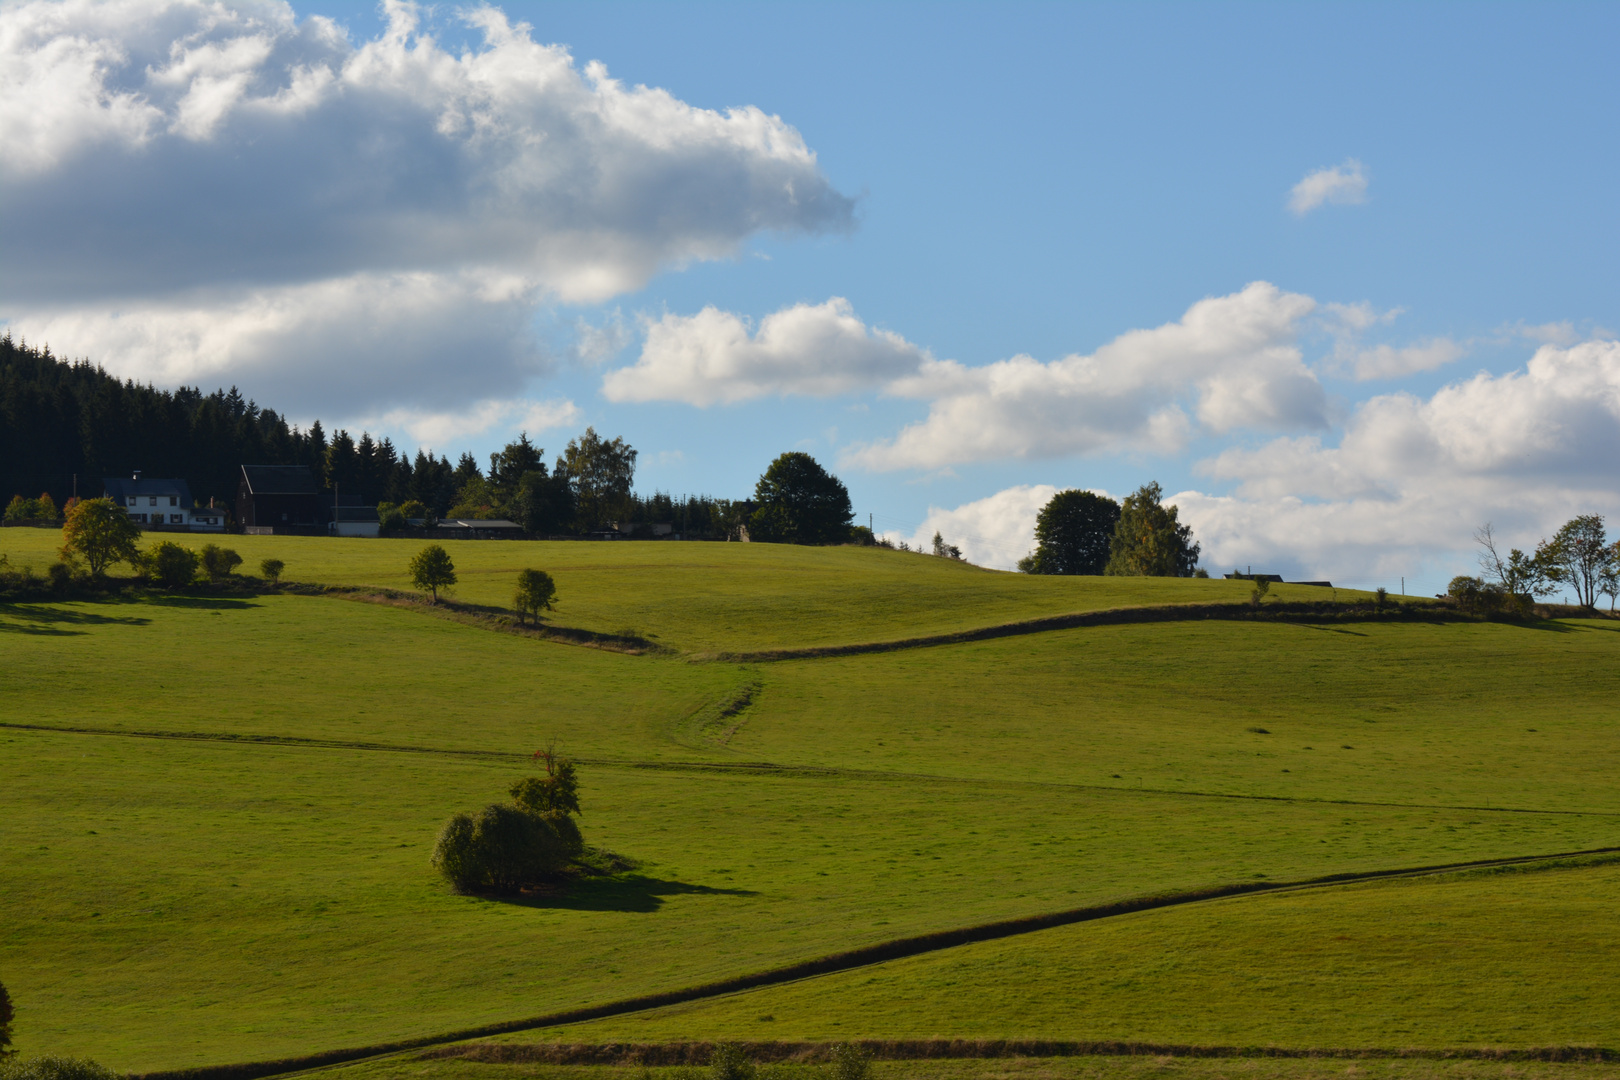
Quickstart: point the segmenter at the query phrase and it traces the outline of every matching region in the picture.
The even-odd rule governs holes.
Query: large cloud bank
[[[624,85],[487,6],[463,14],[482,36],[481,45],[455,55],[440,47],[411,4],[389,0],[384,34],[356,44],[336,24],[269,0],[224,4],[196,0],[69,0],[18,4],[0,11],[0,245],[0,311],[15,329],[64,353],[90,355],[122,372],[163,381],[238,378],[292,408],[444,407],[516,392],[541,363],[527,323],[540,303],[600,301],[640,287],[660,269],[731,255],[752,232],[847,230],[853,207],[822,176],[813,153],[790,125],[753,107],[717,112],[693,107],[656,88]]]
[[[1186,490],[1169,496],[1204,546],[1203,563],[1215,571],[1250,565],[1290,575],[1393,585],[1399,575],[1449,574],[1469,569],[1472,532],[1489,520],[1506,543],[1527,548],[1578,512],[1620,515],[1620,341],[1595,340],[1568,347],[1542,346],[1522,369],[1495,376],[1484,372],[1443,387],[1427,398],[1399,392],[1374,397],[1355,407],[1336,445],[1326,445],[1320,436],[1282,437],[1250,448],[1233,447],[1197,464],[1198,471],[1233,488],[1225,495]],[[937,527],[970,535],[1013,539],[978,546],[986,564],[1010,568],[1019,537],[1031,537],[1040,489],[1020,486],[951,510],[933,510],[919,537]]]
[[[1178,320],[1155,328],[1130,331],[1091,353],[1042,362],[1023,355],[975,368],[935,357],[895,333],[868,328],[839,297],[820,305],[797,305],[767,316],[753,335],[741,317],[709,308],[692,317],[668,316],[651,325],[638,362],[605,376],[604,392],[616,400],[669,400],[704,406],[776,394],[834,395],[868,388],[928,403],[928,415],[890,440],[852,450],[848,463],[871,470],[934,469],[962,463],[1013,458],[1048,458],[1124,448],[1174,452],[1199,433],[1225,434],[1242,428],[1275,431],[1323,428],[1328,423],[1325,390],[1303,359],[1298,340],[1304,322],[1317,307],[1315,300],[1258,281],[1233,294],[1199,300]]]

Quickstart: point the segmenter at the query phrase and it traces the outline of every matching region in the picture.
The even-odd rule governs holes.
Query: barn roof
[[[298,465],[288,466],[244,465],[240,468],[251,495],[318,495],[315,478],[307,466]]]

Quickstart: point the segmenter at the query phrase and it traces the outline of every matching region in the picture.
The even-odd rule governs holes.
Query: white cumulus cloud
[[[206,364],[193,342],[206,335],[209,355],[260,357],[273,339],[299,342],[276,388],[278,409],[360,409],[344,385],[364,381],[396,407],[467,405],[510,390],[532,366],[534,346],[506,331],[544,303],[601,301],[639,288],[661,270],[736,254],[743,240],[760,230],[819,232],[851,228],[852,202],[832,188],[797,130],[755,107],[701,110],[658,88],[627,85],[487,6],[462,12],[482,42],[456,54],[441,48],[417,5],[388,0],[384,33],[356,43],[330,19],[299,16],[281,0],[33,0],[0,8],[0,307],[12,326],[66,354],[89,354],[120,374],[159,379]],[[443,286],[436,329],[427,315],[374,323],[364,348],[348,337],[329,342],[297,316],[315,290],[337,298],[329,324],[342,323],[344,297],[364,318],[377,297],[425,281]],[[421,339],[452,339],[457,329],[469,337],[467,350],[445,349],[432,371],[413,368]],[[163,336],[177,327],[179,345],[167,349]]]
[[[584,414],[571,400],[489,399],[460,410],[436,411],[421,409],[394,410],[376,419],[376,423],[383,428],[405,431],[421,445],[448,453],[448,448],[454,441],[496,430],[520,429],[533,436],[548,430],[575,428]]]
[[[931,549],[932,538],[937,531],[946,542],[958,546],[967,560],[976,564],[997,569],[1014,569],[1017,561],[1033,549],[1035,524],[1038,513],[1059,489],[1050,485],[1021,485],[1002,490],[990,496],[951,508],[930,507],[924,522],[910,535],[892,529],[882,534],[894,542],[904,542],[926,551]]]
[[[1316,437],[1276,439],[1255,449],[1232,448],[1199,465],[1208,476],[1236,483],[1232,495],[1218,497],[1187,493],[1179,497],[1214,565],[1271,562],[1314,576],[1332,573],[1367,580],[1412,570],[1426,560],[1466,550],[1474,527],[1492,520],[1509,543],[1528,547],[1575,513],[1620,513],[1620,342],[1591,341],[1569,347],[1543,346],[1520,371],[1497,375],[1482,373],[1444,387],[1426,399],[1403,393],[1377,396],[1357,406],[1337,446],[1326,446]]]
[[[915,373],[888,384],[889,393],[930,402],[928,418],[903,430],[892,440],[854,449],[847,460],[868,469],[934,468],[987,459],[1053,457],[1098,451],[1137,448],[1169,453],[1179,450],[1195,432],[1226,433],[1240,428],[1270,430],[1322,428],[1327,424],[1327,403],[1320,383],[1304,363],[1297,340],[1302,322],[1316,307],[1313,299],[1259,281],[1234,294],[1200,300],[1177,321],[1152,329],[1132,330],[1088,355],[1072,355],[1046,364],[1025,355],[979,367],[928,358]]]
[[[912,372],[929,357],[926,351],[890,331],[870,328],[855,315],[848,301],[837,296],[821,304],[798,304],[769,314],[754,331],[742,317],[709,306],[691,317],[669,314],[648,324],[643,350],[635,364],[606,374],[603,393],[612,401],[677,401],[699,406],[744,401],[775,394],[831,396],[877,385]]]
[[[1296,215],[1301,216],[1327,203],[1340,204],[1364,204],[1369,181],[1363,164],[1352,158],[1337,166],[1318,169],[1308,174],[1291,189],[1287,207]]]

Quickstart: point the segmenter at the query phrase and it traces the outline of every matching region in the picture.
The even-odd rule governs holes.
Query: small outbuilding
[[[380,520],[377,507],[373,506],[353,505],[355,506],[332,506],[330,529],[333,536],[348,536],[375,537],[380,536]]]

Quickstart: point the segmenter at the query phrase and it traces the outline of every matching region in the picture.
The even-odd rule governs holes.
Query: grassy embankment
[[[325,741],[309,745],[0,729],[0,870],[13,916],[0,934],[0,975],[18,999],[21,1049],[88,1053],[133,1070],[275,1057],[439,1032],[707,982],[912,934],[1210,884],[1590,848],[1620,842],[1612,720],[1617,636],[1607,626],[1174,624],[1096,628],[874,656],[747,666],[619,655],[499,635],[390,608],[294,596],[0,607],[0,687],[10,724]],[[538,547],[598,560],[558,574],[566,622],[578,606],[611,631],[614,611],[639,610],[640,630],[693,649],[825,642],[975,625],[987,603],[960,581],[1028,589],[1027,580],[895,553],[709,545],[464,545],[515,570]],[[550,739],[585,760],[587,838],[644,861],[641,870],[556,898],[506,902],[450,896],[425,864],[435,827],[451,812],[497,798],[535,745]],[[849,618],[794,625],[792,586],[821,602],[842,558],[906,596],[918,614],[902,619],[848,591]],[[997,593],[1015,617],[1095,606],[1162,599],[1158,582],[1062,581],[1043,593]],[[696,549],[716,631],[704,636],[656,565]],[[1510,1042],[1559,1040],[1587,1004],[1550,998]],[[288,567],[369,552],[365,542],[232,538],[290,544]],[[1452,1046],[1489,1027],[1424,1013],[1409,1042]],[[1084,954],[1170,912],[1065,929]],[[1142,1040],[1167,1038],[1167,1018],[1128,1008],[1115,1018]],[[1042,1019],[1047,1037],[1097,1037],[1083,1013]],[[1309,918],[1253,935],[1310,952]],[[1525,934],[1560,928],[1568,910],[1527,905]],[[1223,1024],[1224,987],[1189,1022]],[[709,1013],[690,1013],[682,1038],[710,1038]],[[691,769],[697,761],[773,763],[787,768]],[[1002,1015],[1017,1003],[1016,980],[994,983]],[[329,743],[389,744],[421,752],[358,749]],[[908,1005],[918,1026],[949,1019]],[[937,970],[914,969],[920,986],[939,987]],[[1257,1017],[1244,1043],[1273,1037]],[[759,993],[811,993],[819,981]],[[782,578],[758,604],[749,589]],[[1601,873],[1587,891],[1612,899]]]

